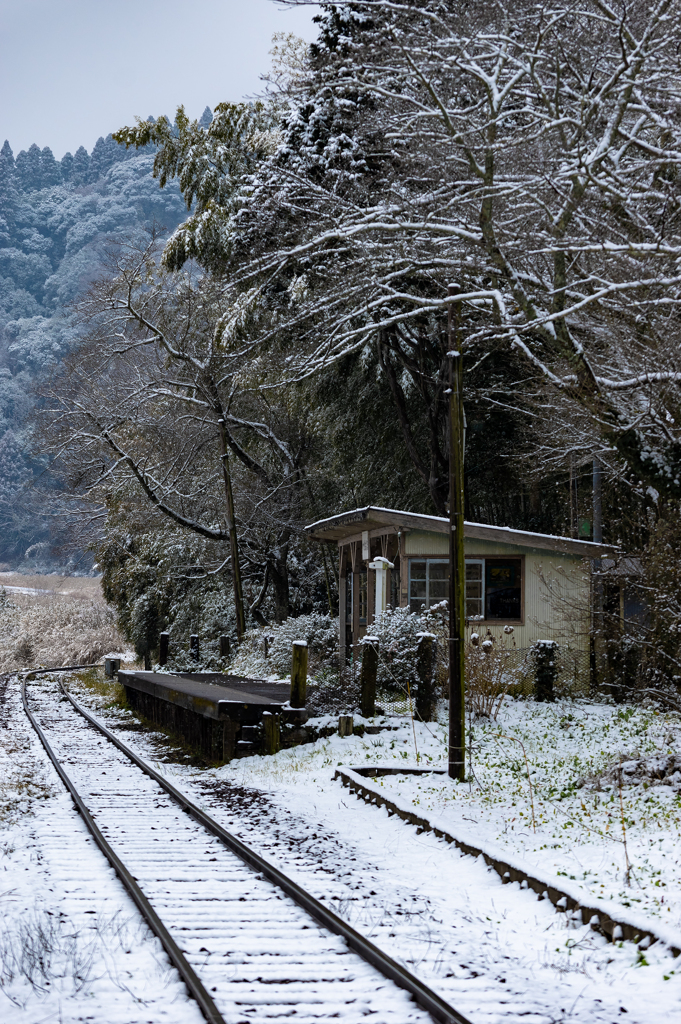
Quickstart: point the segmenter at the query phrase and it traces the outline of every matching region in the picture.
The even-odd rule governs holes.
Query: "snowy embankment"
[[[518,856],[528,866],[557,876],[595,898],[640,912],[681,934],[681,886],[679,836],[681,821],[681,775],[666,774],[681,751],[681,726],[676,718],[644,710],[574,702],[552,705],[507,701],[497,721],[473,724],[472,780],[460,786],[443,777],[392,776],[381,779],[379,785],[455,831]],[[444,767],[444,726],[418,727],[421,763],[429,758],[434,766]],[[416,764],[413,744],[407,760]],[[375,748],[381,759],[388,750]],[[410,747],[403,741],[402,758]]]
[[[82,689],[79,694],[122,736],[203,804],[215,817],[408,966],[476,1024],[529,1021],[544,1024],[557,1020],[607,1024],[619,1019],[647,1024],[681,1015],[681,962],[657,945],[643,952],[630,942],[612,944],[515,884],[506,885],[481,862],[356,798],[332,778],[338,765],[384,764],[443,767],[445,726],[401,721],[394,731],[345,739],[335,736],[270,757],[253,756],[209,771],[176,762],[163,736],[126,730],[129,714]],[[610,836],[618,822],[608,792],[595,793],[575,788],[576,780],[612,763],[618,751],[651,750],[668,737],[674,722],[645,712],[579,705],[546,706],[508,701],[496,722],[474,726],[473,765],[478,783],[457,785],[442,777],[392,776],[379,780],[427,816],[430,812],[474,832],[479,846],[488,842],[571,882],[601,897],[639,908],[634,898],[650,898],[644,909],[670,927],[676,927],[679,900],[669,900],[674,884],[675,797],[657,785],[637,795],[626,786],[623,795],[631,876],[627,886],[623,844]],[[654,829],[665,841],[655,844],[659,864],[643,871]],[[525,758],[517,739],[524,745],[532,781],[536,834],[533,829]],[[646,820],[632,818],[636,801],[645,802]]]

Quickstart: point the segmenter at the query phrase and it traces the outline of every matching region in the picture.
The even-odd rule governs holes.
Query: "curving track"
[[[308,893],[214,821],[91,716],[65,691],[50,684],[36,685],[28,694],[25,679],[21,689],[26,713],[95,838],[164,947],[208,1021],[215,1024],[292,1019],[305,1024],[331,1019],[357,1022],[367,1015],[377,1024],[438,1021],[444,1024],[469,1024],[467,1019]]]

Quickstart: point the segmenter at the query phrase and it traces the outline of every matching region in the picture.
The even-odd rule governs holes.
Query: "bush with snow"
[[[282,623],[269,625],[264,629],[252,629],[246,633],[235,658],[228,668],[231,673],[255,677],[284,676],[291,675],[292,643],[298,640],[306,641],[308,649],[308,672],[309,676],[338,667],[338,649],[339,623],[337,618],[317,613],[294,617],[290,617]]]

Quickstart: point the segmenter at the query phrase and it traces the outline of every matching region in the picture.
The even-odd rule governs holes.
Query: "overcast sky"
[[[51,148],[58,159],[83,144],[90,152],[98,137],[134,122],[134,116],[173,115],[177,106],[183,102],[190,117],[199,117],[207,104],[212,108],[222,100],[238,100],[260,90],[259,76],[270,67],[271,37],[275,31],[291,32],[310,40],[316,36],[312,7],[283,10],[270,0],[0,0],[0,146],[7,137],[15,154],[33,143]]]

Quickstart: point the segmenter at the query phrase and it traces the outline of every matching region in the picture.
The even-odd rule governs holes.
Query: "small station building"
[[[588,651],[591,622],[591,571],[600,558],[614,555],[613,547],[588,541],[468,522],[464,523],[466,591],[465,605],[468,624],[479,632],[511,625],[517,649],[527,649],[538,639],[552,639],[563,645]],[[371,627],[376,615],[388,607],[402,607],[417,613],[449,598],[449,519],[369,506],[324,519],[308,526],[305,531],[316,541],[336,543],[339,550],[340,646],[346,657]]]

